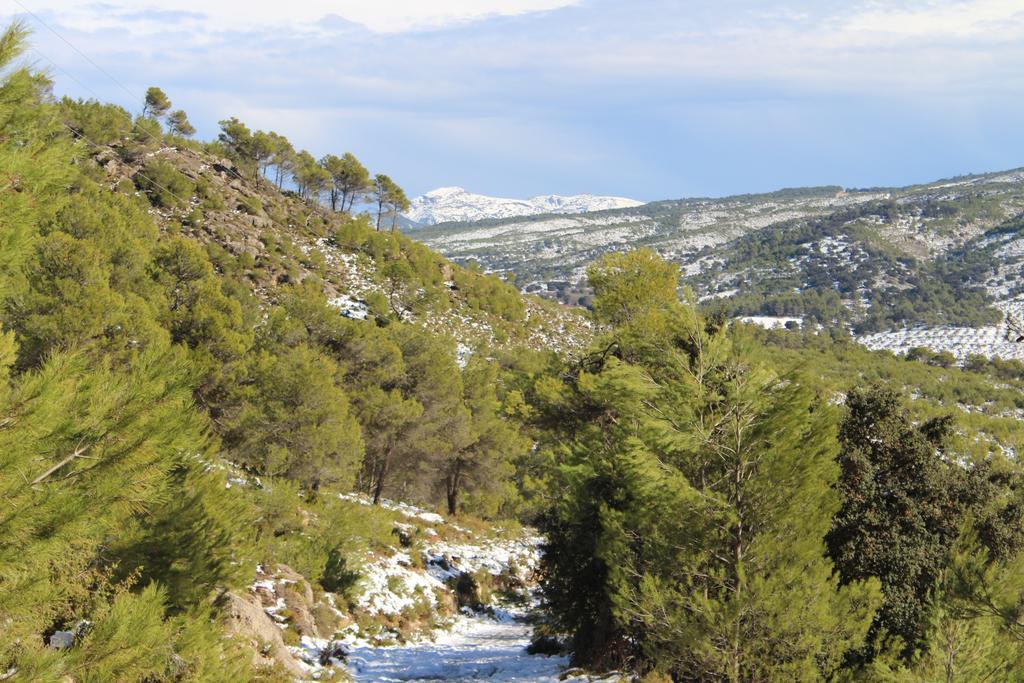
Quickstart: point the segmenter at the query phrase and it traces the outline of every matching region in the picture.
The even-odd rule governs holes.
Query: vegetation
[[[394,521],[382,510],[339,497],[357,490],[379,504],[386,496],[442,509],[468,526],[477,518],[536,524],[548,537],[542,582],[554,634],[567,639],[577,664],[678,680],[1006,680],[1018,675],[1024,660],[1022,472],[1012,454],[1024,446],[1016,416],[1024,409],[1022,365],[972,358],[962,370],[933,354],[900,358],[853,347],[841,332],[752,330],[678,298],[679,270],[647,249],[606,256],[592,266],[594,338],[576,355],[553,350],[573,319],[565,312],[540,346],[525,344],[550,312],[499,278],[452,264],[393,230],[406,196],[385,174],[371,175],[351,154],[315,159],[280,136],[226,118],[217,141],[193,142],[191,123],[158,87],[147,91],[143,118],[95,101],[53,100],[46,77],[16,64],[26,33],[14,24],[0,41],[0,444],[0,679],[136,681],[287,680],[287,672],[259,664],[262,647],[224,634],[232,597],[252,584],[256,564],[284,563],[347,609],[366,553],[394,545]],[[468,348],[445,327],[461,317],[489,331]],[[463,592],[476,604],[493,586],[465,574]],[[342,316],[334,297],[356,302],[362,315]],[[370,195],[377,215],[352,213]]]
[[[166,95],[154,88],[147,92],[145,129],[118,108],[91,102],[49,101],[46,78],[14,63],[24,46],[24,29],[15,24],[0,39],[0,162],[8,179],[0,192],[0,322],[0,489],[5,511],[0,518],[0,670],[27,680],[238,680],[278,676],[274,671],[252,671],[245,644],[222,636],[220,594],[249,584],[256,561],[291,562],[309,578],[343,592],[370,539],[388,536],[327,500],[327,493],[360,488],[446,506],[453,515],[472,511],[492,515],[515,501],[507,462],[530,445],[506,417],[498,367],[479,359],[464,371],[455,364],[453,342],[382,311],[379,325],[344,319],[328,304],[319,280],[282,282],[272,301],[255,298],[248,280],[260,272],[296,271],[303,257],[295,247],[269,234],[264,237],[276,255],[262,264],[182,234],[207,226],[202,212],[226,211],[223,190],[159,155],[142,162],[139,148],[155,149],[165,142],[157,121],[171,108]],[[326,234],[325,220],[372,261],[407,263],[409,287],[426,278],[435,290],[442,285],[442,260],[396,235],[377,235],[361,218],[318,216],[318,206],[301,204],[287,210],[308,212],[310,219],[296,222]],[[228,121],[220,141],[207,147],[227,151],[249,179],[282,162],[236,120]],[[135,187],[108,189],[103,168],[112,153],[130,168]],[[386,476],[374,481],[374,463],[390,439],[402,438]],[[229,487],[224,472],[238,469],[263,478],[265,489]],[[295,502],[303,500],[324,522],[306,526],[295,518]],[[167,117],[174,141],[191,134],[185,115]],[[72,647],[48,647],[55,632],[72,633]],[[276,198],[266,207],[252,197],[260,212],[290,205]],[[352,184],[343,186],[348,207],[354,201]],[[413,419],[386,419],[396,409]]]
[[[980,605],[999,568],[1020,554],[1018,464],[986,451],[977,458],[952,448],[953,417],[947,412],[914,427],[895,392],[880,387],[849,392],[845,413],[832,411],[823,382],[789,370],[777,353],[764,354],[741,327],[726,327],[663,295],[674,289],[676,274],[640,251],[606,257],[592,268],[596,312],[615,311],[612,328],[593,353],[543,389],[536,424],[559,425],[551,439],[551,501],[540,525],[549,538],[544,589],[559,628],[568,633],[576,662],[601,669],[622,668],[684,680],[814,680],[847,676],[867,680],[926,680],[937,671],[955,680],[971,671],[1012,671],[1023,654],[1007,592],[1000,607]],[[984,589],[960,578],[962,543],[972,543],[978,558],[974,577],[989,572]]]

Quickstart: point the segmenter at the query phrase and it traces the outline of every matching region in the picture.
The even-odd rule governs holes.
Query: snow
[[[739,321],[760,326],[766,329],[784,329],[787,323],[792,322],[802,325],[803,321],[802,317],[765,316],[744,316],[737,319]]]
[[[514,567],[520,575],[529,574],[538,566],[540,559],[540,547],[542,539],[536,536],[525,535],[521,537],[504,540],[493,540],[485,544],[473,543],[462,544],[440,541],[432,541],[427,544],[424,552],[429,573],[440,581],[466,573],[474,573],[484,570],[494,575],[498,575]]]
[[[414,570],[410,556],[403,552],[396,552],[391,557],[365,565],[360,583],[361,591],[356,601],[361,608],[372,614],[383,614],[398,615],[425,602],[433,607],[437,604],[436,591],[445,589],[444,583],[433,575]]]
[[[361,569],[362,575],[354,600],[360,612],[383,617],[379,622],[351,621],[330,639],[301,636],[298,645],[288,647],[305,672],[304,680],[338,680],[343,667],[355,682],[490,680],[500,682],[536,681],[543,682],[596,680],[569,666],[568,656],[529,655],[527,649],[532,637],[531,614],[540,608],[535,589],[525,588],[534,583],[543,540],[529,529],[512,535],[496,527],[486,536],[478,536],[444,519],[440,515],[406,503],[382,499],[381,506],[401,514],[407,521],[394,520],[395,527],[410,535],[422,532],[412,550],[393,548],[372,553]],[[439,597],[451,593],[451,579],[463,574],[486,571],[495,575],[513,574],[521,580],[523,603],[510,606],[495,602],[478,613],[465,606],[460,613],[438,620]],[[249,587],[275,603],[263,609],[284,629],[290,627],[279,613],[286,605],[276,594],[283,579],[259,578]],[[425,607],[436,610],[431,629],[404,634],[392,626],[413,611],[422,616]],[[371,501],[361,494],[342,494],[341,499],[369,506]],[[328,592],[323,599],[341,617],[333,595]],[[422,561],[416,563],[410,552],[422,552]],[[618,681],[623,679],[612,675],[597,680]],[[446,535],[438,534],[434,527],[444,525]]]
[[[456,344],[456,362],[460,368],[465,369],[467,366],[474,349],[461,341]]]
[[[460,187],[447,187],[434,190],[412,200],[410,209],[404,215],[411,220],[423,225],[431,225],[444,222],[469,221],[527,216],[541,214],[569,214],[639,206],[644,203],[627,198],[582,194],[569,196],[553,195],[538,196],[523,200],[492,197],[468,192]]]
[[[562,678],[563,672],[568,665],[568,658],[563,656],[528,655],[525,649],[530,641],[531,627],[522,621],[523,614],[496,610],[495,618],[484,614],[462,615],[451,631],[439,635],[436,640],[399,647],[376,647],[361,645],[349,649],[347,660],[350,672],[356,682],[425,681],[462,681],[473,680],[554,682],[562,680],[581,680],[573,677]]]
[[[887,350],[900,355],[916,347],[923,347],[935,352],[949,351],[961,362],[971,355],[978,355],[991,358],[1024,360],[1024,343],[1017,343],[1008,338],[1015,336],[1005,320],[998,325],[975,328],[949,326],[921,327],[864,335],[856,338],[857,342],[872,350]],[[994,305],[1005,313],[1019,318],[1024,312],[1024,300],[1018,299],[998,302]]]
[[[353,319],[362,320],[366,320],[369,315],[369,310],[365,302],[358,300],[347,294],[342,294],[329,301],[329,304],[338,308],[343,316]]]
[[[433,524],[444,524],[445,520],[441,515],[417,507],[403,502],[396,502],[382,497],[379,504],[382,508],[398,512],[403,515],[421,520]],[[372,500],[365,496],[357,493],[339,494],[340,499],[364,505],[373,505]]]

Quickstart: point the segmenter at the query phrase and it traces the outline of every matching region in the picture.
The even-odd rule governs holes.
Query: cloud
[[[852,39],[859,36],[863,40],[881,36],[903,39],[922,39],[931,41],[953,38],[969,38],[984,37],[988,40],[1019,36],[1024,28],[1024,7],[1019,0],[962,0],[953,2],[927,2],[914,7],[898,9],[873,6],[853,14],[844,23],[840,32]]]
[[[942,166],[935,176],[978,169],[1024,154],[1024,140],[998,122],[1024,107],[1024,8],[1019,0],[475,0],[322,1],[282,3],[194,0],[107,0],[101,5],[58,0],[20,0],[135,93],[120,89],[43,27],[36,26],[35,45],[54,64],[58,93],[114,100],[136,112],[146,85],[157,84],[190,113],[203,136],[213,136],[218,119],[236,114],[255,127],[276,129],[317,154],[350,150],[418,192],[453,183],[496,194],[589,191],[650,197],[677,196],[690,188],[765,189],[783,183],[845,181],[835,170],[856,167],[876,173],[925,168],[935,158],[974,159],[984,152],[986,163]],[[914,157],[926,119],[929,132],[946,137]],[[866,172],[852,182],[876,185],[884,180]],[[884,155],[886,148],[901,150],[897,160]],[[743,161],[762,149],[761,161]],[[793,149],[792,160],[776,160]]]
[[[60,15],[63,22],[82,28],[97,29],[124,26],[126,22],[141,23],[151,30],[153,19],[182,21],[188,19],[215,23],[219,28],[287,27],[313,29],[337,29],[337,20],[324,22],[325,18],[333,17],[364,26],[378,33],[394,33],[433,28],[475,21],[495,16],[512,16],[555,9],[572,4],[578,0],[299,0],[292,2],[270,2],[263,0],[168,0],[145,4],[128,0],[108,0],[102,3],[82,3],[75,0],[17,0],[28,11],[44,11]]]

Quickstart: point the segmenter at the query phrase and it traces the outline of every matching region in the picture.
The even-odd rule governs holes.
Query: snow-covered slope
[[[404,216],[421,225],[433,225],[439,223],[457,221],[471,221],[528,216],[542,214],[569,214],[640,206],[642,202],[626,198],[582,194],[569,196],[551,195],[533,197],[525,200],[492,197],[468,192],[461,187],[447,187],[434,190],[412,200],[410,209]]]

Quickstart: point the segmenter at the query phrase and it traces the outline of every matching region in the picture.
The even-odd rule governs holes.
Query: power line
[[[76,130],[66,122],[60,119],[59,105],[54,104],[55,109],[54,114],[51,118],[50,123],[57,122],[68,129],[74,139],[81,139],[93,147],[101,149],[110,145],[102,145],[91,140],[81,131]],[[172,196],[186,205],[191,205],[191,198],[186,199],[152,179],[140,170],[135,173],[148,181],[154,186]],[[92,94],[99,100],[98,95],[59,66],[50,58],[33,46],[29,46],[31,50],[53,66],[67,75]],[[147,133],[144,129],[139,129]]]
[[[139,101],[138,95],[94,61],[82,50],[27,7],[19,0],[12,0],[33,19],[52,33],[126,93],[135,101]],[[32,45],[30,48],[92,95],[98,102],[102,102],[102,98],[91,88],[87,86],[66,70],[60,67],[55,60],[47,56]],[[163,146],[164,141],[161,137],[157,137],[144,128],[136,128],[147,138]],[[230,166],[223,166],[224,170],[242,182],[250,182]],[[81,135],[65,123],[63,124],[73,133],[95,147],[103,147]],[[143,174],[140,170],[136,175],[140,175],[178,199],[182,199]],[[130,123],[134,124],[134,120],[127,110],[121,109]]]
[[[122,83],[93,60],[86,54],[27,7],[19,0],[13,0],[13,2],[22,8],[25,12],[67,45],[90,64],[116,84],[132,98],[137,98],[137,94],[132,92],[129,88]]]
[[[137,94],[104,69],[63,35],[27,7],[19,0],[11,0],[24,10],[33,19],[67,45],[96,69],[124,91],[134,101],[141,101]],[[102,101],[101,97],[91,88],[85,85],[66,70],[62,68],[53,60],[31,45],[30,48],[49,62],[57,69],[66,75],[88,92],[98,101]],[[143,128],[138,130],[153,141],[163,144],[162,140]],[[224,167],[228,172],[239,180],[246,182],[246,179],[231,167]],[[135,122],[126,110],[126,115],[131,123]]]

